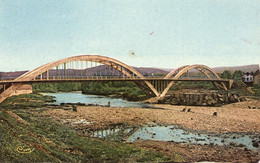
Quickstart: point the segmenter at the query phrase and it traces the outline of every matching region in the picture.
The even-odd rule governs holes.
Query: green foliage
[[[260,98],[260,85],[255,85],[252,87],[252,91],[255,92],[253,95],[258,98]]]
[[[232,78],[232,79],[237,80],[241,80],[241,79],[243,75],[242,71],[238,70],[237,70],[233,73]]]
[[[146,97],[142,90],[134,83],[132,82],[109,82],[105,83],[101,82],[90,82],[86,83],[83,83],[82,86],[82,93],[88,94],[105,95],[115,95],[115,96],[124,98],[128,100],[135,101],[142,100],[146,99]]]
[[[169,158],[160,153],[141,149],[134,146],[116,142],[107,142],[100,140],[79,136],[75,131],[48,118],[41,117],[39,118],[37,113],[37,109],[24,110],[22,109],[12,111],[26,120],[28,124],[26,125],[18,122],[6,112],[3,108],[0,112],[0,133],[1,137],[0,142],[0,160],[4,162],[64,162],[118,162],[140,162],[138,161],[160,162],[169,161]],[[32,151],[28,153],[19,153],[17,149],[19,146]]]
[[[203,89],[210,90],[214,90],[217,88],[212,84],[214,83],[208,82],[184,82],[180,81],[176,83],[171,87],[170,91],[171,90],[175,91],[179,90],[184,89]]]
[[[3,107],[11,109],[19,109],[29,107],[42,107],[47,102],[51,102],[55,101],[53,96],[46,96],[41,94],[37,94],[33,93],[34,94],[24,94],[13,96],[12,96],[8,98],[0,104],[1,107]]]
[[[77,91],[81,90],[81,83],[73,82],[67,82],[63,83],[35,83],[32,85],[34,93],[35,92],[49,92],[53,93],[61,91],[62,92],[66,92]]]
[[[229,70],[225,70],[224,72],[220,74],[220,77],[223,78],[228,79],[232,79],[232,77],[233,77],[231,72]]]

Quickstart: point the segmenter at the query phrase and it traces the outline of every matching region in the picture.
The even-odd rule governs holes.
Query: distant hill
[[[157,68],[153,68],[141,67],[132,67],[135,69],[143,75],[148,75],[149,76],[153,74],[163,74],[167,75],[170,71],[165,70]]]
[[[99,66],[98,66],[86,69],[78,70],[67,69],[67,74],[69,77],[72,73],[75,76],[84,76],[84,74],[87,74],[89,76],[97,76],[107,74],[108,72],[112,75],[116,75],[116,76],[120,74],[118,71],[114,70],[111,68],[108,69],[108,67],[103,65]],[[169,73],[169,71],[167,71],[157,68],[146,68],[142,67],[138,68],[139,67],[132,67],[135,69],[143,75],[145,76],[149,76],[155,74],[163,74],[165,75]],[[29,71],[16,71],[14,72],[0,72],[0,80],[3,79],[14,79]],[[58,73],[56,70],[52,69],[49,71],[49,75],[51,76],[55,76],[57,74],[63,76],[64,72],[63,70],[59,70]],[[42,75],[45,76],[46,76],[46,74]]]
[[[258,70],[259,70],[259,64],[253,64],[251,65],[240,66],[224,67],[219,67],[211,68],[217,73],[221,73],[225,71],[226,70],[228,70],[232,72],[232,73],[237,70],[239,70],[243,72],[254,72]]]
[[[22,75],[27,72],[29,71],[16,71],[14,72],[0,72],[0,80],[3,79],[14,79]]]
[[[82,76],[85,74],[87,74],[89,76],[97,76],[105,74],[109,71],[110,74],[111,72],[111,75],[118,75],[119,73],[115,70],[110,70],[113,68],[109,68],[108,70],[107,66],[101,65],[99,66],[98,66],[90,68],[83,70],[74,70],[68,69],[67,71],[67,75],[70,76],[70,74],[73,74],[77,76]],[[241,70],[243,72],[254,72],[258,70],[259,70],[259,64],[254,64],[252,65],[239,66],[225,67],[219,67],[211,68],[217,73],[221,73],[227,70],[231,71],[232,73],[237,70]],[[172,69],[165,69],[146,67],[132,67],[135,69],[143,75],[145,76],[158,75],[162,75],[164,76],[169,73]],[[29,71],[16,71],[14,72],[0,72],[0,80],[3,79],[13,79],[18,77],[27,72]],[[49,73],[50,75],[54,75],[57,73],[56,70],[51,69]],[[63,74],[63,70],[59,70],[58,74]]]

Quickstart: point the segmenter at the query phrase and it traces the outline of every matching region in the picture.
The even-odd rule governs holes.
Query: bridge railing
[[[86,80],[91,79],[95,80],[102,79],[109,79],[107,80],[112,79],[135,79],[139,77],[131,77],[125,76],[121,77],[115,76],[86,76],[88,77],[84,76],[52,76],[48,77],[42,76],[44,77],[37,77],[33,79],[29,78],[23,78],[24,81],[39,80],[77,80],[81,79],[84,80],[84,79]]]

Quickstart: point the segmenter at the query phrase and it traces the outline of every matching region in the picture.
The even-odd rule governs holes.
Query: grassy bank
[[[169,158],[163,154],[152,151],[145,150],[135,146],[118,142],[108,142],[97,139],[79,136],[76,131],[58,123],[47,117],[42,116],[42,112],[48,108],[40,108],[34,106],[40,106],[46,97],[44,95],[27,95],[33,98],[27,98],[30,100],[24,101],[22,100],[21,105],[18,101],[25,98],[23,96],[19,96],[6,100],[4,105],[1,105],[0,114],[0,161],[23,162],[58,162],[62,161],[71,162],[102,162],[106,161],[113,162],[160,161],[158,162],[169,161]],[[16,103],[16,108],[8,109],[7,103]],[[38,101],[34,101],[34,105],[30,102],[37,97]]]
[[[12,96],[8,98],[3,102],[0,105],[0,107],[2,107],[6,109],[21,109],[29,107],[41,107],[45,105],[45,103],[49,102],[53,102],[54,101],[54,97],[50,96],[45,96],[41,94],[37,94],[35,93],[33,94],[24,94],[16,96]]]

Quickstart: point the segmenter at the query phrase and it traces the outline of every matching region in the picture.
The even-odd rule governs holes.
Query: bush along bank
[[[36,83],[32,84],[33,90],[34,93],[41,92],[51,92],[49,93],[63,92],[80,91],[81,89],[81,83],[75,82],[65,82],[63,83]]]
[[[41,107],[46,105],[46,103],[56,102],[55,101],[55,97],[51,96],[48,96],[40,94],[33,93],[31,94],[27,94],[15,95],[8,98],[0,104],[0,107],[3,107],[9,109],[21,109],[29,107]]]
[[[143,91],[134,83],[132,82],[108,82],[104,83],[98,82],[90,82],[88,83],[82,83],[81,89],[82,91],[82,93],[87,94],[104,95],[109,96],[121,98],[131,101],[141,101],[146,99],[147,98]]]

